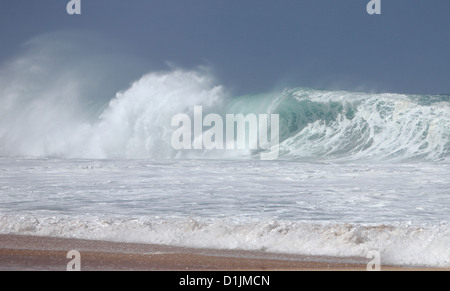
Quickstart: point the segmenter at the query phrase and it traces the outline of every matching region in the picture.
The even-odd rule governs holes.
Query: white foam
[[[0,233],[76,238],[122,242],[145,243],[202,248],[257,250],[282,253],[344,257],[351,256],[365,257],[370,250],[378,250],[381,254],[382,263],[387,264],[417,266],[450,267],[450,254],[447,249],[450,244],[450,231],[447,223],[432,225],[414,225],[406,223],[385,225],[376,225],[336,223],[301,222],[269,220],[260,221],[250,220],[244,221],[225,219],[204,220],[193,218],[175,218],[167,219],[143,217],[133,219],[129,218],[85,217],[47,218],[20,215],[1,215],[0,220]]]

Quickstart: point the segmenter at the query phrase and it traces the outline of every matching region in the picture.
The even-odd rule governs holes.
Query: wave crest
[[[428,160],[439,161],[448,160],[450,149],[450,107],[449,96],[412,96],[397,94],[374,94],[337,91],[326,91],[306,89],[295,89],[288,91],[281,95],[280,100],[274,111],[280,114],[282,143],[280,147],[280,154],[286,157],[296,158],[362,160],[367,159],[374,160]]]

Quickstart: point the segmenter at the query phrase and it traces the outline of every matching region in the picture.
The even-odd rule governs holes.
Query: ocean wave
[[[207,69],[190,70],[174,69],[169,71],[149,73],[137,80],[127,89],[119,92],[108,101],[94,96],[102,89],[89,87],[85,75],[89,68],[89,64],[77,64],[73,61],[66,67],[60,65],[49,55],[56,50],[50,50],[45,54],[39,49],[39,54],[32,52],[14,61],[12,65],[2,70],[3,79],[0,84],[0,156],[92,158],[169,158],[254,158],[260,155],[254,151],[175,151],[171,145],[171,137],[175,129],[171,124],[171,118],[178,113],[192,114],[194,106],[202,106],[204,114],[215,113],[223,117],[227,114],[279,114],[280,120],[279,139],[279,158],[301,160],[351,160],[440,161],[448,162],[450,150],[450,95],[435,95],[373,94],[361,92],[332,91],[303,88],[292,88],[279,92],[248,96],[230,96]]]

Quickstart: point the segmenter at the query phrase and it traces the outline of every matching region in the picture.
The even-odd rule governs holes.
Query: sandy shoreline
[[[70,260],[66,257],[69,250],[78,250],[81,256],[81,271],[88,271],[241,271],[268,271],[321,270],[348,270],[365,271],[369,260],[364,258],[350,258],[316,257],[282,254],[277,254],[254,251],[226,250],[199,249],[143,244],[110,242],[60,238],[8,235],[0,235],[0,270],[23,271],[65,271]],[[417,270],[417,268],[390,266],[382,266],[381,270]],[[434,269],[421,268],[421,270],[432,270]]]

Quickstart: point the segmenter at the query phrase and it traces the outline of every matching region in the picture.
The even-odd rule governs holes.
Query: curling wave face
[[[353,160],[392,160],[403,161],[418,160],[441,161],[448,160],[450,151],[450,95],[432,96],[421,96],[394,94],[379,94],[357,93],[337,91],[325,91],[306,89],[292,89],[282,94],[275,110],[280,113],[282,122],[281,137],[283,141],[281,147],[281,156],[295,158]]]

